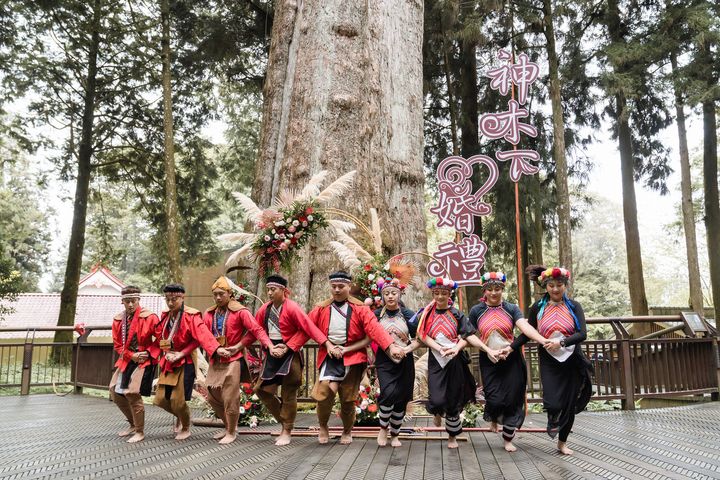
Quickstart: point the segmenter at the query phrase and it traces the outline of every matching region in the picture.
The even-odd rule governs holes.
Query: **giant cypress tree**
[[[665,179],[669,173],[667,150],[656,138],[657,133],[669,124],[670,118],[648,71],[652,58],[648,58],[648,49],[643,40],[648,30],[648,12],[644,6],[633,1],[608,0],[604,20],[609,42],[602,46],[603,64],[610,69],[601,81],[608,101],[605,111],[614,120],[613,135],[619,143],[623,197],[623,206],[629,286],[633,315],[648,315],[648,305],[645,290],[635,191],[635,180],[644,177],[648,186],[666,193]]]
[[[717,102],[720,97],[720,6],[715,2],[700,2],[701,15],[693,18],[697,33],[694,39],[695,49],[692,64],[692,76],[694,80],[694,98],[701,104],[703,120],[703,181],[705,224],[706,228],[714,310],[714,319],[720,318],[720,247],[720,198],[718,190],[717,106]]]

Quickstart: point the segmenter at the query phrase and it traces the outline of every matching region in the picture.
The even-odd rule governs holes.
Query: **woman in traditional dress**
[[[377,401],[379,408],[378,414],[380,427],[377,439],[377,444],[384,447],[387,443],[387,436],[389,428],[392,439],[390,444],[394,447],[400,447],[401,443],[398,438],[408,403],[412,400],[415,376],[414,359],[411,353],[398,362],[390,357],[381,349],[377,349],[375,360],[376,369],[380,386],[380,394]],[[396,278],[387,278],[377,282],[384,306],[374,312],[380,324],[391,336],[396,344],[409,353],[412,339],[416,332],[415,325],[410,323],[414,312],[400,305],[400,299],[406,287]]]
[[[486,272],[482,277],[483,300],[471,309],[469,319],[481,341],[489,347],[490,352],[494,352],[496,356],[486,352],[480,352],[479,361],[485,400],[484,419],[490,423],[490,431],[499,432],[501,424],[505,451],[512,452],[517,450],[512,442],[517,429],[522,426],[525,416],[525,402],[527,370],[525,360],[519,345],[526,337],[515,338],[513,331],[518,321],[527,323],[519,306],[504,301],[503,296],[506,280],[506,274],[499,272]],[[527,330],[531,339],[544,343],[544,339],[531,328]]]
[[[545,340],[539,351],[540,374],[543,388],[543,405],[548,417],[547,433],[553,438],[558,437],[557,450],[566,455],[570,455],[574,452],[567,446],[567,440],[573,426],[575,415],[585,409],[592,393],[591,379],[592,365],[582,352],[579,343],[585,340],[587,334],[583,309],[579,303],[568,298],[566,294],[567,283],[570,278],[570,271],[564,268],[548,268],[538,265],[531,265],[526,271],[532,280],[537,282],[546,292],[541,299],[530,307],[528,322]],[[516,347],[527,341],[527,335],[521,335],[522,339],[517,339]],[[524,325],[518,324],[525,332]]]
[[[448,434],[448,448],[458,448],[456,437],[462,432],[462,424],[460,414],[466,404],[475,400],[476,383],[468,367],[469,357],[461,351],[467,344],[465,338],[476,332],[464,314],[449,304],[453,293],[457,288],[457,283],[447,278],[436,277],[429,280],[426,285],[432,290],[433,301],[418,313],[417,338],[431,350],[428,360],[428,384],[429,398],[427,411],[435,416],[435,424],[439,427],[441,418],[445,416],[445,427]],[[415,342],[405,351],[412,351],[419,344]]]

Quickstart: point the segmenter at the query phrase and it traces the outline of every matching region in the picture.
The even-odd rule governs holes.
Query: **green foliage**
[[[10,267],[20,275],[19,283],[11,282],[20,292],[36,291],[39,278],[45,268],[49,252],[50,234],[47,218],[47,211],[41,209],[41,193],[45,180],[42,175],[36,176],[25,157],[6,157],[0,164],[0,236],[0,248],[6,260],[10,262]]]

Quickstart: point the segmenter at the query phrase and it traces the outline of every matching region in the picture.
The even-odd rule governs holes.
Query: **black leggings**
[[[558,439],[562,442],[566,442],[570,433],[572,429],[575,417],[575,413],[571,413],[567,422],[559,431],[559,435]]]

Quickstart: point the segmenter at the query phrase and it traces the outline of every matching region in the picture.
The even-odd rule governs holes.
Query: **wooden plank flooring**
[[[114,433],[124,426],[122,416],[112,403],[106,400],[79,395],[69,396],[38,395],[26,397],[0,397],[2,432],[0,439],[0,479],[138,478],[211,479],[217,478],[290,479],[491,479],[720,479],[720,403],[714,402],[691,406],[628,412],[583,413],[577,417],[570,443],[576,454],[569,457],[557,454],[554,443],[544,434],[519,432],[517,440],[518,451],[512,454],[505,452],[499,434],[471,433],[455,452],[448,449],[443,441],[404,441],[401,448],[378,447],[374,439],[357,439],[347,447],[335,440],[321,447],[313,437],[294,438],[290,446],[273,447],[271,437],[264,435],[241,435],[233,445],[221,446],[211,438],[216,430],[194,426],[192,438],[182,442],[173,441],[171,433],[171,416],[156,407],[148,406],[146,412],[146,442],[129,446]],[[526,421],[526,427],[544,427],[544,415],[533,415]],[[315,425],[314,415],[300,414],[297,425]],[[428,425],[428,418],[414,418],[407,423],[419,426]]]

